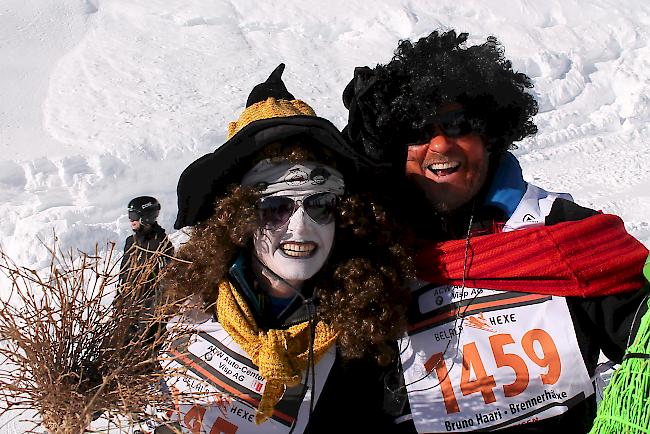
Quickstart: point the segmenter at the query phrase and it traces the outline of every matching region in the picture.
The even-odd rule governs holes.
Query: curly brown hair
[[[326,265],[313,279],[314,290],[319,302],[319,316],[339,332],[338,345],[341,353],[346,359],[373,357],[381,364],[387,364],[395,356],[391,342],[400,337],[405,329],[406,310],[409,299],[408,280],[413,274],[410,256],[397,238],[398,231],[384,209],[370,193],[355,193],[341,198],[336,221],[335,243]],[[217,297],[219,282],[226,278],[229,267],[241,251],[252,248],[252,236],[259,229],[255,204],[260,195],[250,187],[232,186],[229,195],[216,201],[214,215],[194,228],[188,242],[181,247],[176,256],[182,260],[174,262],[167,274],[167,288],[178,296],[200,294],[207,307],[213,306]],[[291,161],[323,161],[295,147],[282,149],[281,158]],[[273,147],[272,155],[278,155]],[[325,164],[334,165],[329,160]]]

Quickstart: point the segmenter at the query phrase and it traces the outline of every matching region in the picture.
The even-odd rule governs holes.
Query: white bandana
[[[309,192],[331,192],[341,196],[344,192],[345,186],[342,174],[336,170],[321,163],[307,162],[298,163],[284,162],[273,162],[270,158],[261,161],[250,170],[244,177],[241,183],[242,186],[257,186],[263,195],[268,195],[282,191],[290,191],[299,194]]]

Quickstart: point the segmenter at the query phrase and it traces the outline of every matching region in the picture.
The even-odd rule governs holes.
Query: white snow
[[[540,108],[537,136],[521,142],[517,151],[526,179],[552,191],[569,191],[579,204],[620,215],[633,235],[650,247],[650,173],[644,165],[650,162],[650,4],[642,0],[510,0],[498,1],[458,0],[330,0],[326,2],[314,0],[265,2],[249,0],[0,0],[0,246],[20,264],[40,268],[49,259],[42,243],[51,243],[54,232],[64,247],[92,251],[96,242],[115,240],[120,247],[129,231],[125,205],[134,195],[153,195],[162,202],[161,224],[170,231],[176,212],[175,189],[179,174],[191,161],[223,144],[227,123],[238,116],[252,87],[264,79],[280,61],[288,64],[283,78],[290,91],[313,106],[318,114],[343,127],[347,116],[340,95],[356,66],[388,62],[399,38],[420,38],[435,29],[454,29],[470,32],[470,44],[483,42],[488,35],[498,36],[515,68],[533,77]],[[0,433],[21,432],[22,425],[12,421],[0,429]]]

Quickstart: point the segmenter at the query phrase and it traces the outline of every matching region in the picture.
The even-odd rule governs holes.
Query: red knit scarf
[[[471,237],[467,257],[465,285],[469,287],[499,290],[508,290],[562,296],[596,297],[637,290],[643,285],[642,270],[649,251],[640,242],[626,232],[622,220],[614,215],[600,214],[583,220],[495,234]],[[431,245],[420,250],[416,256],[417,278],[437,284],[462,285],[465,260],[466,240],[454,240]]]

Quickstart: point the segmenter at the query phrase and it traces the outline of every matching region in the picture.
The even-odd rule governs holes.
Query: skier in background
[[[131,325],[125,337],[126,341],[134,342],[155,343],[157,333],[164,328],[153,318],[155,306],[159,304],[160,291],[159,285],[161,270],[172,260],[174,249],[164,229],[156,221],[160,212],[161,206],[156,198],[148,196],[140,196],[131,200],[128,205],[128,214],[133,234],[127,237],[125,244],[123,257],[121,262],[118,291],[114,303],[119,314],[123,320],[127,315],[138,318],[137,324]]]
[[[146,263],[156,252],[160,252],[158,263],[154,265],[151,278],[147,282],[155,280],[159,272],[169,261],[173,253],[173,247],[166,234],[165,230],[156,222],[162,205],[152,196],[140,196],[131,200],[128,205],[128,217],[134,234],[127,237],[120,269],[120,284],[131,283],[135,282],[138,276],[138,269]],[[145,292],[149,292],[151,288],[149,286]]]

